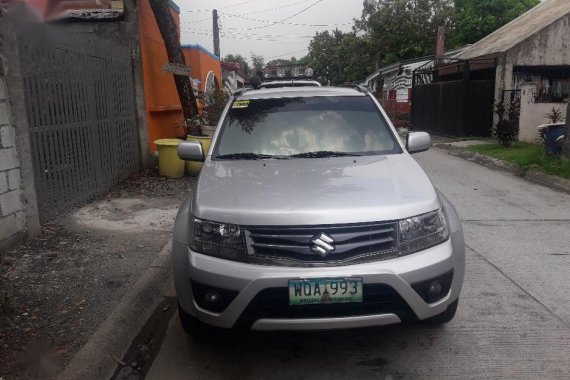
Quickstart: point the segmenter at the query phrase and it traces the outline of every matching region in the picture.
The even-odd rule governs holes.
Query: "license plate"
[[[363,282],[362,278],[350,278],[346,279],[319,279],[289,280],[289,305],[327,304],[336,303],[351,303],[362,302],[363,298]]]

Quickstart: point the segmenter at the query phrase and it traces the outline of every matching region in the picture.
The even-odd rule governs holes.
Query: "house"
[[[198,93],[207,93],[215,90],[221,88],[222,80],[222,68],[220,58],[216,56],[211,52],[199,44],[188,44],[182,46],[186,62],[192,69],[192,81]]]
[[[520,140],[532,142],[536,140],[536,126],[547,122],[546,115],[554,106],[563,112],[564,106],[559,101],[568,96],[570,60],[570,0],[547,0],[466,49],[453,60],[434,60],[415,70],[411,120],[413,127],[441,135],[456,136],[491,136],[493,125],[497,125],[499,115],[493,111],[497,105],[504,105],[511,117],[520,120]]]
[[[247,79],[247,76],[240,64],[235,62],[226,62],[224,60],[221,64],[222,68],[222,73],[223,87],[225,91],[229,96],[239,89],[244,87]]]
[[[468,48],[457,57],[462,60],[490,58],[496,60],[496,64],[494,100],[495,104],[511,98],[522,99],[520,123],[520,139],[524,141],[534,141],[536,137],[536,126],[546,122],[545,114],[555,108],[565,112],[566,107],[561,102],[570,97],[570,0],[547,0]]]
[[[414,59],[396,62],[385,66],[381,68],[366,78],[363,84],[373,93],[381,103],[388,114],[397,127],[405,126],[409,120],[409,116],[411,112],[412,89],[413,71],[433,60],[434,56],[425,56]],[[444,54],[445,58],[454,58],[467,48],[462,46],[462,48],[451,50]]]
[[[157,148],[153,141],[163,138],[170,138],[183,135],[183,129],[184,121],[181,104],[178,95],[173,74],[165,71],[164,66],[169,62],[165,46],[148,0],[140,0],[138,8],[138,15],[142,64],[144,75],[144,92],[147,115],[148,141],[148,147],[151,152],[156,152]],[[182,47],[187,66],[191,68],[191,79],[196,95],[220,86],[222,76],[220,59],[200,45],[183,45]],[[170,8],[180,36],[180,9],[174,2],[170,1]]]

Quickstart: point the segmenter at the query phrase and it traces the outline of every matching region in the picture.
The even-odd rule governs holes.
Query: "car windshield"
[[[394,154],[401,153],[401,149],[385,120],[372,100],[366,96],[348,97],[310,97],[238,100],[234,101],[223,124],[221,133],[213,153],[214,159],[258,159],[281,158],[317,158],[347,156]]]

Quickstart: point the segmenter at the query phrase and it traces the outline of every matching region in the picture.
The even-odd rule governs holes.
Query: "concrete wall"
[[[537,126],[548,123],[549,121],[546,116],[547,114],[551,113],[553,108],[560,110],[565,117],[566,115],[567,105],[564,103],[534,103],[533,92],[537,85],[536,83],[530,83],[522,86],[521,95],[521,107],[519,140],[526,142],[536,142],[537,138]]]

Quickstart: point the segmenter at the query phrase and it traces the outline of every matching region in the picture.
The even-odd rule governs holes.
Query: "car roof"
[[[346,87],[286,87],[251,90],[247,90],[238,95],[238,99],[262,99],[281,98],[304,97],[331,96],[366,96],[366,93],[359,91],[358,89]]]

